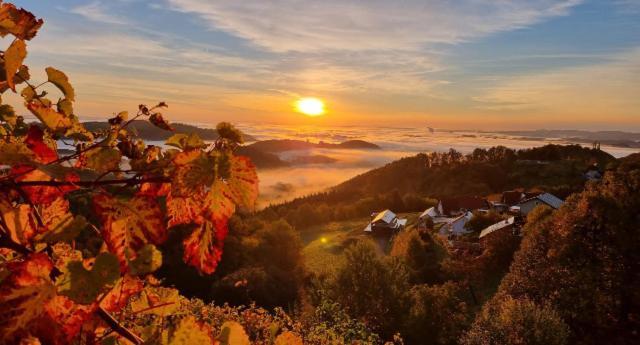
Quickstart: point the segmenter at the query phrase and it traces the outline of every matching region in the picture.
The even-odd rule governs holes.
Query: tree
[[[148,291],[158,283],[152,273],[162,265],[162,252],[157,248],[167,241],[170,232],[179,228],[188,231],[182,242],[184,263],[204,274],[211,274],[216,270],[223,252],[228,220],[237,208],[252,210],[259,190],[255,167],[247,158],[235,155],[234,150],[241,142],[241,135],[232,125],[224,123],[217,126],[218,139],[207,145],[196,134],[173,134],[166,143],[171,149],[146,144],[128,127],[133,121],[144,119],[162,130],[175,131],[161,113],[168,106],[163,101],[152,107],[140,105],[133,117],[122,111],[109,120],[105,130],[88,131],[74,112],[75,91],[67,76],[53,67],[46,67],[47,82],[32,83],[27,66],[23,65],[27,52],[26,42],[34,38],[43,22],[28,11],[0,1],[0,37],[13,36],[10,46],[0,55],[0,93],[17,91],[17,85],[25,84],[21,92],[25,108],[40,121],[36,124],[28,124],[7,104],[0,108],[0,252],[0,343],[13,343],[24,337],[51,344],[72,343],[81,334],[95,339],[113,333],[138,345],[144,340],[117,321],[127,317],[129,310],[125,308],[132,297]],[[214,341],[210,327],[190,317],[166,329],[169,341],[179,334],[210,343]],[[76,148],[72,153],[61,156],[58,150],[58,141]],[[154,303],[164,303],[159,296]]]
[[[427,232],[423,232],[423,236],[415,229],[409,229],[397,235],[394,240],[390,255],[401,259],[409,270],[412,283],[438,283],[441,279],[441,275],[438,257],[436,250],[436,245]]]
[[[464,291],[456,283],[448,282],[441,285],[418,285],[413,287],[411,291],[411,305],[402,334],[404,339],[410,344],[457,344],[459,336],[466,328],[470,321],[469,312],[466,303],[459,297]]]
[[[578,344],[623,344],[637,342],[640,328],[640,294],[640,254],[637,249],[640,245],[640,220],[637,216],[637,211],[640,206],[640,173],[632,166],[623,166],[616,171],[608,172],[600,183],[588,184],[586,190],[569,198],[560,210],[552,213],[542,210],[530,218],[520,250],[516,254],[510,271],[501,283],[498,294],[518,299],[527,298],[539,305],[550,304],[571,328],[571,342]]]
[[[391,338],[402,322],[407,305],[407,293],[409,289],[408,274],[404,266],[395,260],[385,260],[378,255],[374,244],[369,241],[358,241],[347,249],[344,253],[345,259],[343,266],[337,270],[335,281],[331,290],[333,300],[342,305],[350,316],[360,320],[382,334],[386,338]]]
[[[568,343],[569,329],[558,314],[550,307],[540,307],[528,299],[518,300],[507,298],[498,302],[488,304],[477,317],[471,329],[461,338],[461,343],[465,345],[500,345],[504,344],[521,345],[562,345]]]

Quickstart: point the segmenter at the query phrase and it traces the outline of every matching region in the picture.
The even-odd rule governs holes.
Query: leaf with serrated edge
[[[221,219],[213,222],[207,221],[197,227],[193,231],[183,242],[184,250],[183,261],[188,264],[194,267],[204,274],[210,274],[214,272],[222,256],[224,241],[228,232],[227,223],[227,219]]]
[[[104,194],[98,194],[93,199],[94,209],[102,221],[102,233],[106,244],[110,251],[118,256],[123,270],[127,268],[127,262],[136,258],[138,250],[148,243],[155,244],[161,244],[166,240],[167,234],[163,213],[154,197],[136,196],[127,200],[114,197]]]
[[[255,167],[249,158],[241,156],[232,156],[230,159],[230,176],[227,181],[232,198],[237,205],[251,209],[255,208],[255,202],[258,195],[258,177]]]

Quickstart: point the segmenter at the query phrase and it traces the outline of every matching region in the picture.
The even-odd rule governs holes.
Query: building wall
[[[535,208],[539,205],[544,204],[543,202],[537,199],[534,199],[521,204],[520,205],[520,213],[526,216],[529,213]]]

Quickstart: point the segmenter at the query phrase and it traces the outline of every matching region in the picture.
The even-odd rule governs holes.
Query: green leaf
[[[75,261],[69,262],[64,270],[64,274],[58,279],[58,290],[59,294],[63,295],[80,304],[88,304],[93,303],[100,293],[104,291],[107,286],[113,284],[120,276],[120,272],[118,260],[115,255],[108,253],[102,253],[96,258],[92,269],[87,271],[82,261]]]
[[[15,83],[14,78],[16,74],[19,70],[23,62],[27,55],[26,49],[26,45],[24,41],[20,39],[16,39],[5,52],[4,56],[5,62],[5,66],[6,80],[10,88],[15,92]]]
[[[73,88],[69,81],[67,76],[62,72],[52,67],[47,67],[46,72],[48,76],[48,81],[55,85],[59,89],[63,92],[65,98],[72,102],[75,101],[75,93]]]
[[[155,246],[151,244],[146,244],[143,248],[139,250],[135,259],[129,262],[130,272],[134,275],[144,275],[155,271],[161,267],[162,263],[162,254]]]
[[[183,150],[195,149],[203,147],[205,144],[199,136],[195,133],[185,134],[180,133],[172,136],[166,141],[166,145],[173,146],[179,148]]]
[[[228,321],[223,324],[221,328],[221,332],[217,339],[220,341],[220,345],[250,345],[249,339],[243,327],[239,323],[232,321]]]

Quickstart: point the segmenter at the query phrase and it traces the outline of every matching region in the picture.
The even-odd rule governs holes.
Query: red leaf
[[[144,287],[143,281],[137,278],[127,275],[126,275],[117,281],[115,285],[106,295],[100,303],[100,306],[107,311],[113,313],[119,311],[127,305],[131,297],[139,293]]]
[[[0,36],[3,37],[10,33],[21,39],[28,40],[32,39],[43,24],[43,19],[38,19],[31,13],[21,8],[17,9],[13,4],[5,3],[0,5],[0,24]]]
[[[183,242],[184,250],[184,254],[183,258],[184,262],[198,269],[201,273],[210,274],[214,272],[222,256],[224,243],[228,231],[227,224],[227,219],[220,219],[213,222],[206,221],[192,232]]]
[[[44,143],[44,132],[38,126],[32,125],[28,128],[28,132],[24,142],[30,150],[34,152],[39,162],[47,164],[58,159],[58,156],[56,151]]]
[[[167,234],[163,213],[154,197],[136,196],[128,200],[119,199],[105,194],[98,194],[93,198],[94,210],[102,220],[102,235],[110,251],[118,256],[123,272],[127,267],[127,262],[136,258],[138,250],[148,243],[160,244],[166,240]]]

